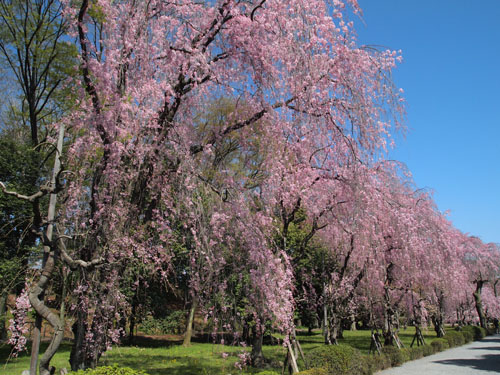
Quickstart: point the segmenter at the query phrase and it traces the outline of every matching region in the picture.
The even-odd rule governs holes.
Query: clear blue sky
[[[396,148],[389,156],[404,162],[409,167],[418,186],[434,190],[434,197],[441,211],[450,210],[450,218],[456,227],[464,232],[478,236],[485,242],[500,242],[500,0],[467,1],[463,0],[358,0],[363,12],[363,21],[353,18],[360,43],[384,46],[403,51],[403,62],[394,73],[395,84],[404,89],[407,102],[407,123],[409,130],[405,140],[399,140]]]

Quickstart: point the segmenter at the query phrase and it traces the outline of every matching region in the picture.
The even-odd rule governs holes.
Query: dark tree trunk
[[[484,313],[481,294],[483,285],[484,285],[484,281],[482,280],[478,280],[480,281],[476,281],[476,290],[473,294],[473,295],[475,302],[476,310],[478,314],[481,327],[486,329],[487,325],[486,324],[486,318]]]
[[[384,338],[384,345],[387,345],[394,346],[394,335],[393,316],[393,312],[391,308],[386,306],[386,309],[384,319],[384,328],[383,332]]]
[[[252,326],[252,344],[251,359],[251,363],[253,367],[262,368],[265,364],[265,359],[262,351],[263,341],[263,328],[261,324]]]
[[[84,346],[85,342],[85,337],[87,329],[87,313],[80,308],[77,313],[77,317],[72,327],[72,331],[74,336],[73,343],[70,355],[70,363],[72,371],[76,371],[85,369],[85,350]]]
[[[136,322],[136,309],[137,309],[135,297],[132,302],[131,315],[130,314],[129,329],[129,335],[128,340],[130,345],[133,345],[135,341],[135,337],[134,333]]]
[[[8,295],[7,291],[4,291],[0,296],[0,340],[7,340],[6,319],[7,301]]]
[[[434,325],[434,329],[436,333],[438,338],[440,338],[444,337],[443,319],[442,318],[441,316],[435,316],[435,315],[431,317],[431,318]]]

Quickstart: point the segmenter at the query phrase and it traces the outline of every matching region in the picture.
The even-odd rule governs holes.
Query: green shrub
[[[480,340],[485,337],[487,333],[485,329],[481,327],[477,326],[465,326],[463,327],[462,328],[462,332],[465,331],[471,332],[473,334],[474,340]]]
[[[404,363],[404,362],[409,360],[409,356],[407,352],[403,349],[398,349],[397,347],[391,346],[386,346],[382,348],[382,352],[387,356],[389,357],[391,364],[391,366],[399,366]]]
[[[328,371],[326,369],[322,368],[312,368],[307,370],[301,371],[295,375],[328,375]],[[259,375],[263,373],[261,373],[256,374]],[[274,375],[274,372],[273,373]]]
[[[486,335],[491,335],[496,334],[496,329],[494,327],[490,326],[488,326],[486,330]]]
[[[360,351],[350,346],[340,344],[342,345],[329,345],[321,346],[311,350],[306,356],[307,362],[310,366],[326,369],[328,374],[343,375],[364,375],[367,371],[366,366],[367,366]]]
[[[424,357],[429,356],[433,354],[434,354],[434,347],[430,345],[427,344],[422,346],[422,349]]]
[[[450,346],[448,340],[447,340],[443,338],[437,338],[431,342],[431,345],[433,353],[435,353],[440,352],[449,348]]]
[[[378,355],[380,354],[372,354],[370,355],[365,355],[363,356],[365,364],[365,374],[370,375],[377,372],[391,367],[391,362],[389,357],[384,354]]]
[[[450,348],[462,345],[465,343],[465,339],[462,333],[463,332],[455,331],[449,331],[444,337],[444,339],[449,342],[448,343]]]
[[[410,360],[414,360],[422,358],[424,355],[422,346],[416,346],[418,347],[414,347],[407,349],[409,350],[409,354]]]
[[[380,354],[382,355],[378,356],[380,365],[380,370],[382,370],[387,369],[391,367],[391,361],[390,357],[384,354]]]
[[[135,370],[128,367],[119,367],[116,364],[112,366],[106,366],[98,367],[94,369],[80,370],[76,372],[71,372],[67,375],[148,375],[144,372],[139,370]]]
[[[150,335],[175,334],[183,333],[186,323],[185,319],[185,315],[183,311],[170,311],[165,317],[161,318],[155,318],[150,315],[145,318],[141,323],[139,328],[141,332]]]
[[[461,331],[461,333],[464,337],[465,343],[468,343],[473,341],[474,339],[474,333],[469,330],[465,330]]]

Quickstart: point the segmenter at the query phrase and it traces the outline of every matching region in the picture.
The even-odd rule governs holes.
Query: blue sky
[[[363,12],[362,20],[354,18],[360,44],[380,45],[402,51],[404,60],[394,73],[394,80],[397,86],[404,89],[407,102],[407,125],[409,129],[406,139],[398,140],[396,149],[390,153],[390,157],[402,161],[409,167],[418,186],[432,189],[440,211],[450,210],[450,218],[456,227],[469,234],[478,236],[485,242],[500,242],[500,36],[500,0],[484,0],[476,2],[461,0],[358,0]]]

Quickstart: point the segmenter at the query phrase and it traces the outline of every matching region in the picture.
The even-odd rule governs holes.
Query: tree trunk
[[[384,345],[389,345],[393,346],[394,344],[394,329],[392,321],[393,314],[391,308],[387,307],[385,311],[384,322],[384,328],[383,332],[384,338]]]
[[[433,315],[431,318],[432,321],[434,325],[434,329],[436,333],[438,338],[440,338],[444,337],[444,333],[442,317],[440,317]]]
[[[350,329],[351,331],[355,331],[357,330],[356,323],[356,318],[354,314],[353,313],[350,317]]]
[[[50,310],[44,303],[44,295],[52,276],[53,271],[55,267],[55,263],[59,253],[57,245],[47,243],[44,246],[44,255],[42,263],[41,275],[37,283],[33,286],[29,292],[29,298],[30,302],[37,314],[32,347],[30,367],[30,375],[36,375],[36,364],[39,353],[40,335],[42,322],[42,318],[48,321],[51,325],[54,331],[53,337],[40,362],[39,369],[40,375],[48,375],[56,369],[49,369],[50,361],[58,349],[63,338],[64,334],[64,327],[59,317]],[[57,148],[51,180],[51,187],[55,187],[56,183],[56,179],[60,170],[60,156],[62,152],[64,137],[64,125],[61,124],[59,130]],[[51,193],[50,195],[47,219],[48,224],[45,235],[48,242],[52,242],[53,226],[57,197],[57,193]]]
[[[341,327],[342,321],[338,316],[336,312],[334,312],[336,311],[332,312],[330,317],[328,321],[328,330],[329,334],[328,343],[330,346],[331,344],[338,345],[338,342],[339,338],[343,338],[342,325]]]
[[[478,314],[481,327],[486,329],[486,318],[484,314],[482,301],[481,294],[484,281],[480,280],[481,281],[476,281],[476,290],[473,294],[473,295],[475,302],[476,310]]]
[[[331,338],[330,328],[328,314],[328,308],[326,304],[324,304],[323,309],[323,329],[324,341],[325,345],[332,345]]]
[[[262,351],[263,341],[263,329],[262,325],[255,324],[252,328],[252,342],[251,361],[251,365],[254,367],[260,368],[264,367],[265,363],[265,359]]]
[[[76,371],[85,369],[85,352],[84,348],[85,336],[87,329],[87,313],[80,308],[77,313],[76,319],[72,327],[73,334],[74,336],[73,343],[70,355],[70,363],[72,371]]]
[[[135,297],[132,302],[131,315],[130,314],[129,329],[129,336],[128,340],[130,345],[133,345],[135,340],[134,332],[135,328],[136,320],[136,309],[137,309]]]
[[[39,369],[39,375],[50,375],[55,369],[49,367],[50,361],[58,349],[63,338],[64,331],[64,327],[58,315],[57,315],[50,310],[39,297],[46,288],[54,267],[54,253],[52,250],[50,254],[39,281],[35,286],[31,288],[29,295],[30,302],[33,307],[39,316],[47,320],[54,330],[54,334],[51,342],[40,360]],[[34,356],[36,359],[38,352],[32,349],[32,364]]]
[[[195,311],[197,307],[197,299],[193,296],[192,306],[191,306],[188,319],[185,333],[183,342],[183,346],[187,347],[191,345],[191,341],[193,329],[193,326]]]
[[[6,340],[7,338],[7,331],[5,326],[6,322],[6,317],[7,303],[8,293],[9,292],[5,291],[0,295],[0,340]]]

